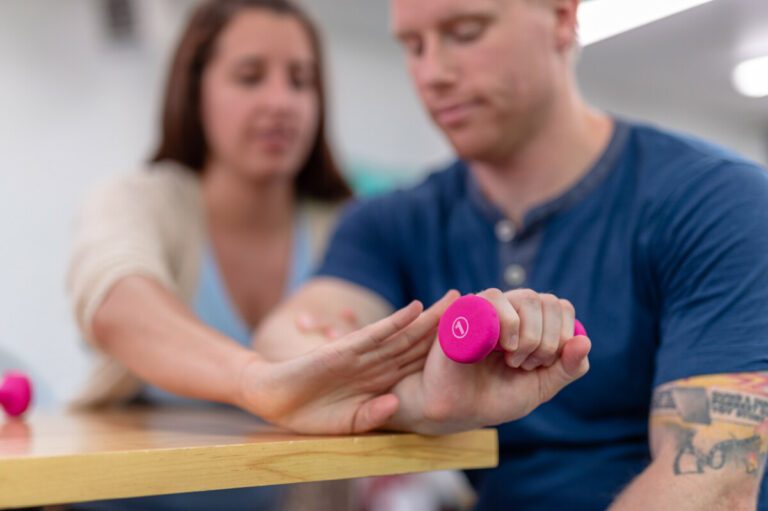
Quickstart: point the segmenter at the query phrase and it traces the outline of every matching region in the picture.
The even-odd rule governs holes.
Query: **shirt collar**
[[[528,211],[524,216],[521,234],[558,213],[569,208],[583,199],[599,185],[615,167],[625,146],[630,130],[630,126],[621,120],[615,119],[613,131],[608,145],[599,158],[588,172],[574,185],[556,198],[536,206]],[[505,218],[503,212],[494,204],[485,197],[475,176],[466,164],[462,162],[465,167],[466,183],[469,202],[489,221],[495,223]]]

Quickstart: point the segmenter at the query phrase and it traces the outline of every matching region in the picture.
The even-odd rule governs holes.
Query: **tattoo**
[[[672,468],[675,475],[701,474],[730,468],[734,468],[756,476],[760,474],[768,452],[768,376],[759,372],[740,375],[721,375],[700,377],[677,381],[657,389],[654,394],[651,406],[651,417],[655,436],[671,433],[675,443],[675,455]]]
[[[768,417],[768,400],[762,399],[756,396],[747,395],[729,392],[714,391],[712,394],[712,404],[713,412],[717,413],[723,416],[729,416],[739,419],[743,419],[760,423]]]
[[[679,442],[679,449],[674,462],[673,470],[675,475],[694,474],[703,474],[706,468],[713,470],[720,470],[728,463],[742,465],[748,474],[754,473],[759,469],[758,458],[758,453],[760,449],[761,441],[760,437],[756,435],[745,439],[731,439],[722,441],[716,444],[706,453],[696,449],[693,443],[695,432],[691,430],[686,430],[681,434],[682,438]]]

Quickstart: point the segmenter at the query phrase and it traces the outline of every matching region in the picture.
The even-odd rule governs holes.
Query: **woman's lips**
[[[254,140],[270,152],[279,152],[284,151],[292,147],[297,137],[295,130],[278,128],[276,129],[271,129],[259,130],[254,133]]]

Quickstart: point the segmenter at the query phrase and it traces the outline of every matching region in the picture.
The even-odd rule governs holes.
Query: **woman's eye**
[[[317,81],[315,78],[315,71],[312,66],[293,64],[288,69],[288,78],[292,87],[297,90],[312,89],[317,86]]]
[[[310,71],[296,71],[291,74],[291,84],[295,89],[300,90],[314,88],[316,85],[314,74]]]
[[[239,85],[246,87],[250,87],[255,86],[264,81],[267,73],[267,69],[264,63],[259,60],[255,60],[236,67],[233,71],[233,75],[235,82]]]
[[[237,81],[240,85],[247,86],[253,86],[259,84],[262,80],[262,75],[258,74],[244,74],[237,77]]]
[[[303,90],[311,87],[311,82],[303,78],[295,77],[292,81],[292,85],[295,89],[299,90]]]

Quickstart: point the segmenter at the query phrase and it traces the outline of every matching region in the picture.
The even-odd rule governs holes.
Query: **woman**
[[[77,405],[96,406],[143,397],[157,404],[178,401],[180,397],[232,404],[288,428],[307,433],[346,433],[379,427],[394,412],[397,402],[386,390],[406,374],[418,368],[429,346],[420,341],[432,326],[416,302],[391,317],[297,359],[281,363],[269,363],[250,349],[250,337],[269,310],[309,275],[312,261],[320,252],[337,205],[351,195],[335,165],[325,137],[322,62],[317,33],[308,18],[288,0],[221,0],[205,2],[195,10],[176,50],[165,97],[161,142],[149,167],[111,181],[94,193],[81,213],[70,270],[70,284],[77,320],[84,336],[106,357]],[[357,386],[380,381],[378,396],[370,392],[363,398]],[[226,508],[219,498],[215,508]]]

